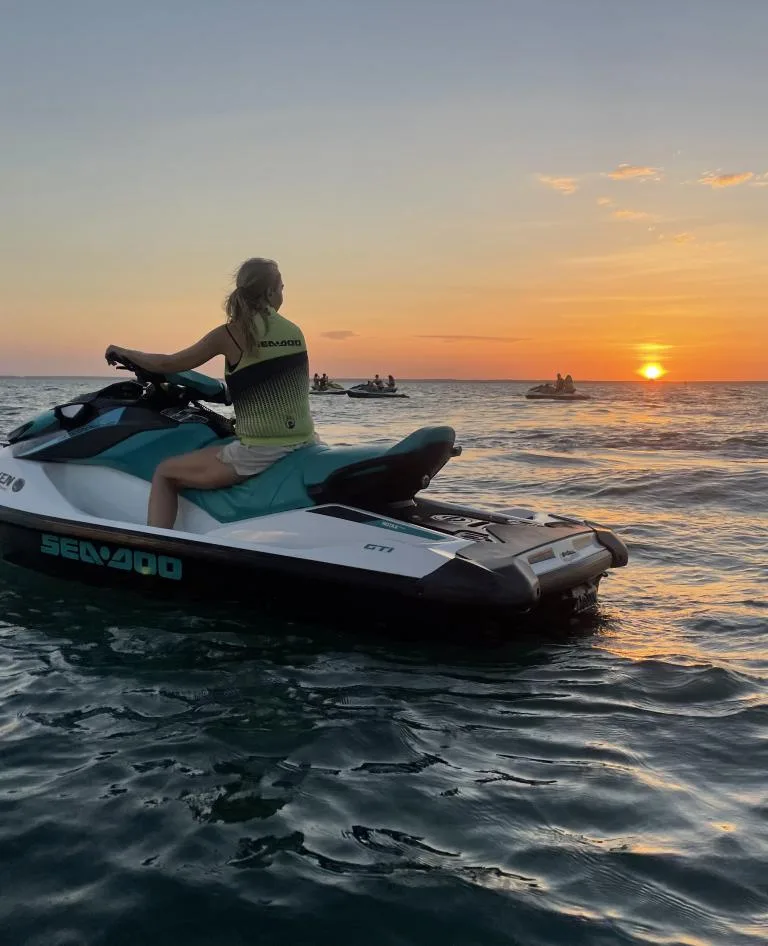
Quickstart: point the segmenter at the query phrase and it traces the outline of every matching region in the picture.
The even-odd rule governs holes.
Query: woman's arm
[[[114,345],[107,346],[105,357],[109,362],[114,356],[123,357],[140,368],[159,374],[167,374],[195,369],[218,355],[224,355],[232,361],[237,361],[237,357],[232,357],[235,346],[224,325],[214,329],[190,347],[172,354],[158,354],[129,349]]]

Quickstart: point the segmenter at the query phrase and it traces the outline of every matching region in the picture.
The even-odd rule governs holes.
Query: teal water
[[[755,946],[768,941],[768,581],[768,385],[590,385],[594,401],[570,405],[525,402],[522,384],[404,384],[411,398],[390,403],[314,397],[312,406],[323,439],[337,443],[399,438],[423,423],[450,422],[465,450],[437,479],[429,493],[498,508],[521,504],[591,516],[614,526],[631,548],[631,565],[605,580],[597,620],[524,639],[511,627],[507,639],[477,642],[468,626],[465,642],[420,641],[416,626],[391,637],[338,630],[330,613],[311,624],[260,618],[257,585],[249,612],[221,602],[201,611],[62,583],[0,565],[0,928],[3,942],[36,946],[196,946],[248,944],[391,944]],[[78,379],[0,379],[0,435],[38,410],[98,384]]]

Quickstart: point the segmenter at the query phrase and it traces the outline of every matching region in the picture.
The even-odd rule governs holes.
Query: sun
[[[662,377],[666,372],[660,364],[656,363],[648,363],[641,368],[639,372],[642,376],[648,380],[656,380]]]

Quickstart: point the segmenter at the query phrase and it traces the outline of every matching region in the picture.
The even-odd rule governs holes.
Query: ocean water
[[[604,580],[597,617],[532,638],[510,628],[507,638],[422,641],[415,626],[386,635],[343,631],[324,613],[314,625],[259,617],[257,583],[250,611],[221,604],[191,608],[65,584],[0,565],[0,936],[12,946],[235,946],[241,944],[567,946],[759,946],[768,935],[768,385],[587,384],[594,400],[571,405],[525,402],[522,383],[405,383],[410,399],[388,403],[313,397],[318,429],[329,443],[396,439],[425,423],[452,422],[465,451],[429,487],[434,495],[498,509],[520,504],[590,516],[613,526],[630,546],[631,564]],[[0,379],[0,435],[41,408],[99,385],[91,379]]]

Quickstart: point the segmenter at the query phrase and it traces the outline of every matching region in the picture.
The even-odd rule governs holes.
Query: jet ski
[[[533,400],[579,401],[587,400],[591,399],[591,395],[581,393],[574,391],[569,392],[563,391],[558,391],[554,385],[547,383],[530,388],[525,395],[526,399]]]
[[[220,601],[238,601],[258,619],[261,607],[273,602],[284,612],[309,601],[316,615],[356,605],[378,616],[402,609],[411,621],[434,617],[454,623],[463,612],[473,628],[481,618],[509,619],[581,611],[595,606],[598,584],[608,569],[626,565],[628,554],[621,540],[607,527],[586,520],[522,509],[490,513],[421,496],[444,465],[461,452],[450,426],[423,427],[396,444],[332,447],[318,443],[299,448],[257,476],[228,489],[183,491],[174,530],[146,526],[145,520],[151,477],[160,460],[211,445],[222,445],[234,438],[234,423],[206,405],[230,403],[225,385],[200,373],[152,374],[123,362],[135,375],[51,408],[13,430],[0,450],[0,553],[7,562],[65,578],[155,591],[182,591],[189,596],[211,593]]]
[[[312,395],[343,395],[347,393],[347,390],[341,385],[335,382],[329,382],[325,385],[316,387],[311,385],[309,393]]]
[[[348,389],[346,393],[352,398],[365,399],[363,398],[374,399],[376,398],[383,399],[408,398],[408,395],[397,391],[397,387],[389,388],[390,387],[380,388],[375,385],[362,383],[354,386]]]

